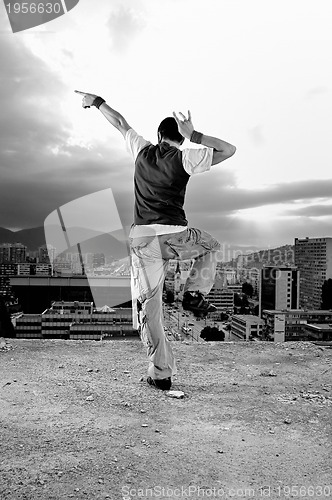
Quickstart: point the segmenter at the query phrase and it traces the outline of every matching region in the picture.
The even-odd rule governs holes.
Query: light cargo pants
[[[184,260],[195,259],[183,291],[199,291],[204,294],[208,294],[214,284],[217,261],[217,252],[220,248],[219,242],[206,232],[195,228],[187,228],[180,232],[170,234],[158,235],[153,234],[138,238],[130,238],[131,258],[131,281],[133,312],[133,327],[139,330],[140,337],[146,347],[149,360],[148,375],[155,379],[161,379],[171,377],[176,374],[176,364],[171,345],[164,331],[162,301],[163,286],[169,259]]]

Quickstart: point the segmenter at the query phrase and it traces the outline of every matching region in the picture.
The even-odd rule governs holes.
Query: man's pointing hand
[[[92,105],[97,96],[93,94],[88,93],[76,90],[75,89],[75,93],[77,93],[83,96],[82,104],[83,108],[90,108]]]

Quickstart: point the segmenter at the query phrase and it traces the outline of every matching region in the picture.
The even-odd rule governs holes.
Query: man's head
[[[180,145],[183,143],[185,138],[179,133],[177,123],[174,117],[167,117],[161,122],[158,128],[158,140],[159,144],[163,140],[169,140],[177,143]]]

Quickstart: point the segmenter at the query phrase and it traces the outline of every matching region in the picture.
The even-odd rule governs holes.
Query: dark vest
[[[155,145],[149,145],[139,152],[135,164],[134,186],[135,192],[134,224],[139,225],[161,224],[180,225],[187,226],[187,221],[183,208],[185,197],[186,186],[190,177],[184,169],[182,162],[182,151],[172,146],[165,142]]]

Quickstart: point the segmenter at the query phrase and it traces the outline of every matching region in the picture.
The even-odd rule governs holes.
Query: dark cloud
[[[295,209],[285,211],[285,214],[293,216],[302,217],[308,217],[312,218],[321,217],[325,217],[327,216],[332,217],[332,205],[317,204],[313,204],[306,207],[294,208]]]
[[[115,11],[111,15],[109,19],[108,24],[112,41],[112,47],[119,52],[123,52],[127,49],[129,45],[133,43],[138,34],[144,29],[145,24],[141,16],[135,11],[122,5]]]
[[[71,135],[70,122],[61,109],[61,98],[67,90],[56,74],[52,72],[22,44],[13,34],[2,36],[0,48],[1,73],[0,116],[1,135],[0,140],[0,227],[17,227],[22,228],[42,225],[48,214],[59,206],[83,195],[109,187],[113,188],[116,193],[129,193],[132,188],[132,163],[129,156],[120,152],[115,148],[98,145],[91,149],[68,145],[68,139]]]
[[[318,198],[330,199],[332,191],[332,180],[310,180],[291,183],[282,183],[260,189],[254,189],[248,190],[237,188],[235,184],[235,177],[231,171],[222,171],[220,166],[212,167],[212,172],[193,177],[189,183],[186,207],[187,217],[190,225],[203,228],[215,236],[226,247],[234,245],[245,244],[252,247],[259,246],[275,246],[287,243],[293,243],[295,237],[328,235],[332,236],[332,209],[319,204],[316,209],[308,206],[304,209],[296,209],[296,200],[305,203]],[[259,220],[241,218],[241,210],[282,203],[294,204],[294,210],[287,209],[281,219],[272,220],[270,225],[266,224],[262,225]],[[329,219],[323,220],[318,217],[324,215],[331,215]]]
[[[286,203],[291,203],[297,201],[307,201],[316,198],[331,198],[332,188],[332,179],[298,181],[290,183],[282,183],[255,189],[250,189],[237,188],[229,183],[224,184],[220,175],[220,182],[216,183],[216,181],[207,183],[207,179],[201,183],[202,188],[199,198],[188,197],[188,209],[193,211],[202,210],[203,206],[205,212],[213,213],[217,210],[223,214],[233,214],[240,210],[274,204]],[[203,174],[206,177],[210,174]]]

